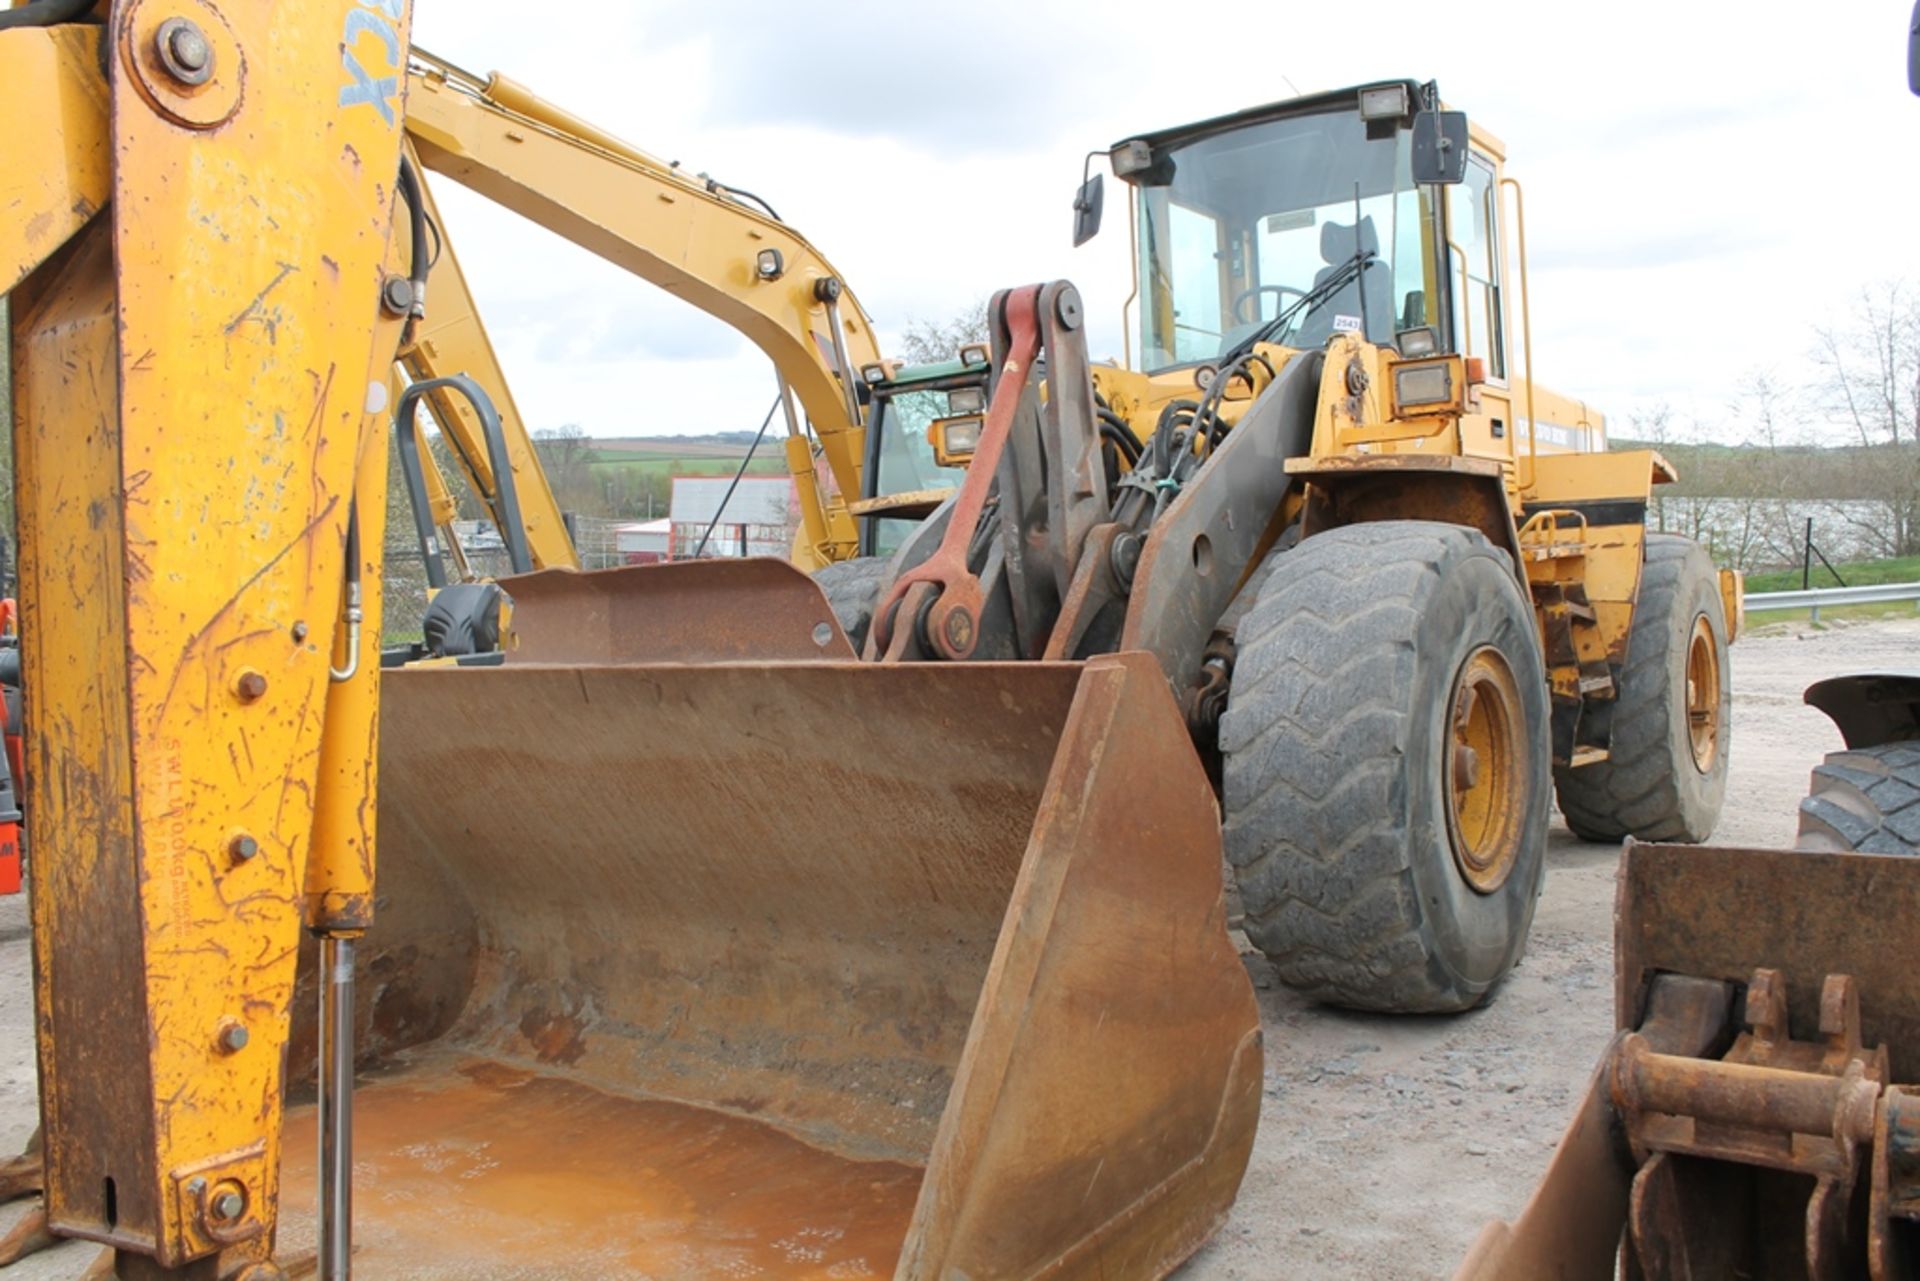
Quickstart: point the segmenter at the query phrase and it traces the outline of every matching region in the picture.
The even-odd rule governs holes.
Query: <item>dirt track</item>
[[[1234,1214],[1220,1237],[1181,1273],[1183,1280],[1446,1277],[1487,1218],[1515,1214],[1543,1168],[1610,1030],[1610,921],[1614,848],[1581,844],[1555,825],[1548,878],[1528,955],[1491,1004],[1469,1015],[1440,1019],[1390,1019],[1334,1013],[1306,1005],[1275,984],[1257,959],[1251,963],[1265,1014],[1268,1060],[1261,1132]],[[1735,728],[1729,800],[1716,839],[1729,844],[1790,844],[1796,805],[1813,762],[1840,743],[1829,722],[1800,703],[1800,688],[1818,677],[1861,668],[1919,666],[1919,619],[1875,623],[1811,634],[1782,629],[1744,639],[1734,650]],[[36,1123],[28,946],[23,902],[0,899],[0,1152],[17,1151]],[[95,1254],[91,1246],[72,1244],[10,1270],[9,1281],[77,1278]],[[0,1230],[12,1224],[20,1210],[0,1210]]]

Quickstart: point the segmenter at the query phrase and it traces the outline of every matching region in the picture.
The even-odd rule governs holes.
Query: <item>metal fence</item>
[[[1920,607],[1920,582],[1916,582],[1748,594],[1745,598],[1745,607],[1749,613],[1808,609],[1813,622],[1819,621],[1821,608],[1843,606],[1912,601]]]

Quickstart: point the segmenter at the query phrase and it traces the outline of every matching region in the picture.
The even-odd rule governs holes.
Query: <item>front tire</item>
[[[1245,908],[1245,930],[1286,983],[1323,1002],[1378,1012],[1450,1012],[1476,1006],[1509,971],[1523,950],[1543,877],[1550,780],[1548,698],[1534,614],[1516,579],[1512,559],[1475,530],[1434,522],[1392,521],[1336,529],[1309,538],[1289,552],[1238,629],[1238,656],[1219,739],[1224,759],[1225,843]]]
[[[1920,852],[1920,742],[1904,741],[1831,753],[1813,770],[1810,794],[1800,803],[1797,848],[1835,852],[1910,855]]]
[[[812,578],[826,596],[829,605],[857,655],[862,651],[882,587],[888,580],[889,561],[883,557],[857,557],[829,564],[812,573]]]
[[[1676,535],[1648,533],[1640,588],[1615,701],[1609,759],[1586,767],[1557,769],[1555,779],[1560,808],[1571,830],[1584,841],[1614,843],[1629,835],[1641,840],[1699,842],[1710,837],[1724,801],[1731,720],[1731,687],[1725,614],[1712,561],[1698,544]]]

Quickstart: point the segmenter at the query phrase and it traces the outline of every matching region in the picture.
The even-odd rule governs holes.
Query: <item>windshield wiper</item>
[[[1371,264],[1381,259],[1374,249],[1357,252],[1344,262],[1326,279],[1279,312],[1274,318],[1242,339],[1222,355],[1218,363],[1223,369],[1245,356],[1258,343],[1272,341],[1292,328],[1293,321],[1329,300],[1348,284],[1358,279]]]

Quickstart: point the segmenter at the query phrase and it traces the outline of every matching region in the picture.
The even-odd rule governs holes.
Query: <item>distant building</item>
[[[615,548],[621,564],[650,564],[670,559],[673,539],[671,519],[664,518],[651,521],[617,525],[614,530]]]
[[[705,556],[767,556],[784,558],[790,553],[799,509],[794,485],[790,476],[742,476],[729,499],[727,495],[732,476],[673,476],[670,507],[671,559],[692,558],[706,536]]]

